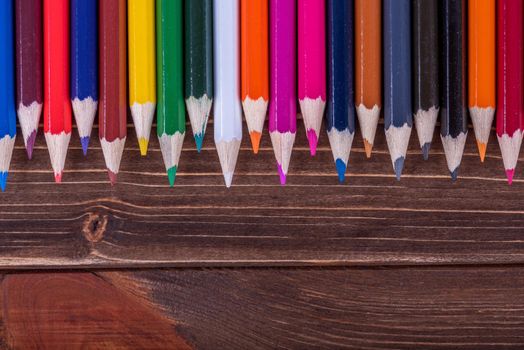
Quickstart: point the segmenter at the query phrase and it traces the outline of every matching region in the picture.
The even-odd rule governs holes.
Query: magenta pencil
[[[270,135],[274,150],[281,184],[285,185],[291,155],[296,133],[296,65],[296,11],[295,0],[270,0],[270,87],[269,126]]]
[[[325,41],[325,0],[298,0],[298,88],[299,102],[305,126],[310,149],[311,155],[315,155],[326,102],[326,57],[325,50],[326,46]]]

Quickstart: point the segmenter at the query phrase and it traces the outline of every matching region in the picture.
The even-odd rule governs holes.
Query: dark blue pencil
[[[0,84],[0,189],[4,192],[7,179],[11,157],[13,151],[16,133],[15,85],[14,81],[15,75],[14,56],[14,23],[13,0],[5,0],[0,2],[0,76],[2,80]]]
[[[411,92],[411,67],[410,0],[383,0],[383,21],[384,81],[384,119],[386,138],[397,181],[401,176],[412,127]]]
[[[347,165],[355,130],[355,110],[354,106],[353,61],[354,42],[353,35],[354,11],[353,0],[328,0],[327,6],[328,29],[327,34],[328,56],[328,98],[326,118],[327,131],[340,182],[344,181]]]
[[[96,115],[98,100],[98,43],[97,0],[71,0],[71,95],[72,105],[84,155],[87,153],[93,122]]]

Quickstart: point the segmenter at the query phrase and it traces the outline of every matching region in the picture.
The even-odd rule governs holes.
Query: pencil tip
[[[372,153],[372,148],[374,146],[365,139],[364,140],[364,145],[366,156],[368,159],[370,158]]]
[[[108,170],[108,175],[111,185],[114,186],[116,184],[117,180],[117,173],[115,173],[108,169],[107,172]]]
[[[421,147],[423,158],[424,160],[428,160],[429,156],[429,151],[431,147],[431,143],[429,142],[427,143],[426,143]]]
[[[148,140],[144,138],[141,138],[138,140],[139,144],[139,145],[141,156],[145,156],[147,155],[148,145]]]
[[[394,169],[396,177],[397,180],[399,181],[401,177],[403,169],[405,159],[404,157],[400,157],[396,159],[394,163]]]
[[[338,177],[340,183],[344,183],[345,179],[345,174],[347,166],[341,159],[336,159],[336,166]]]
[[[55,179],[55,183],[61,183],[62,179],[62,172],[59,173],[54,175]]]
[[[31,132],[31,133],[28,137],[26,143],[26,150],[28,157],[28,159],[32,159],[32,156],[35,142],[36,138],[36,130],[35,130]]]
[[[511,185],[513,180],[514,174],[514,169],[509,169],[505,170],[507,178],[508,184]]]
[[[308,130],[307,131],[307,136],[309,144],[311,157],[312,156],[315,156],[318,140],[316,133],[314,129],[310,129]]]
[[[484,162],[485,157],[486,153],[486,149],[487,147],[486,143],[484,143],[477,141],[477,144],[480,158],[481,162]]]
[[[252,145],[252,149],[254,154],[258,154],[261,137],[261,133],[256,131],[251,131],[250,134],[251,143]]]
[[[169,181],[170,187],[173,187],[174,185],[177,171],[177,167],[175,165],[167,170],[168,179]]]
[[[232,183],[233,176],[233,172],[224,172],[223,175],[225,182],[226,187],[229,188],[231,187]]]
[[[203,141],[204,135],[203,133],[196,133],[198,134],[194,134],[194,139],[196,144],[197,152],[200,153],[202,148]]]
[[[456,168],[452,171],[450,171],[450,175],[453,182],[455,182],[457,180],[458,176],[458,172],[459,168],[458,167]]]
[[[5,192],[6,185],[7,181],[8,173],[7,171],[5,172],[0,172],[0,188],[2,192]]]
[[[286,175],[283,170],[282,165],[277,163],[278,173],[280,178],[280,182],[283,187],[286,183]]]
[[[87,156],[88,146],[89,146],[90,138],[89,136],[85,137],[80,137],[80,140],[84,156]]]

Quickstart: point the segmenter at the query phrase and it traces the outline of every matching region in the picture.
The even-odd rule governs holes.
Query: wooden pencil
[[[355,99],[356,110],[364,145],[366,156],[370,159],[382,104],[382,43],[381,39],[382,31],[382,15],[381,0],[355,0]]]
[[[71,108],[69,82],[70,69],[69,58],[69,0],[54,0],[52,1],[44,1],[43,12],[44,44],[44,131],[56,182],[61,183],[64,166],[71,134],[72,113]]]
[[[186,111],[184,97],[183,58],[183,0],[156,0],[156,24],[157,46],[157,91],[158,95],[157,118],[157,134],[170,186],[174,184],[186,129],[185,115]]]
[[[393,166],[397,180],[400,180],[403,168],[412,127],[411,78],[410,12],[410,0],[384,0],[383,5],[384,65],[384,119],[386,138]]]
[[[354,66],[353,55],[354,48],[353,31],[353,1],[343,0],[327,0],[327,38],[328,58],[327,62],[328,90],[326,117],[326,127],[338,175],[339,181],[344,182],[345,174],[355,131],[355,117],[353,79]]]
[[[184,68],[185,82],[184,89],[187,111],[191,124],[197,151],[201,151],[204,136],[210,111],[213,103],[213,0],[184,0]]]
[[[138,140],[141,155],[145,156],[147,152],[153,118],[155,113],[156,103],[156,89],[155,26],[155,0],[128,0],[128,42],[129,82],[129,95],[131,112]]]
[[[243,108],[250,136],[252,148],[254,153],[258,153],[260,141],[268,107],[269,95],[269,76],[268,9],[268,0],[241,0],[241,90]]]
[[[100,44],[99,55],[100,79],[99,136],[111,185],[116,183],[127,134],[127,47],[126,18],[126,0],[99,0],[99,40]]]
[[[276,159],[281,185],[285,185],[293,146],[296,134],[296,65],[296,5],[294,0],[270,0],[270,24],[269,28],[270,46],[270,93],[269,116],[269,130]]]
[[[440,82],[440,93],[441,137],[448,167],[452,180],[456,180],[464,149],[467,133],[466,75],[466,49],[465,45],[466,15],[465,0],[439,0],[439,24]]]
[[[523,15],[523,1],[499,0],[497,4],[497,37],[498,41],[497,54],[497,96],[498,106],[497,111],[496,130],[508,183],[512,183],[523,137],[523,97],[524,93],[523,84],[523,65],[524,59],[522,50],[523,44],[523,31],[522,27]]]
[[[485,157],[487,145],[496,108],[496,56],[495,52],[496,42],[496,0],[469,0],[468,13],[468,89],[469,97],[468,102],[470,115],[472,120],[474,130],[481,162],[483,162]]]
[[[71,0],[71,101],[73,110],[84,155],[87,154],[88,147],[94,119],[96,115],[98,104],[98,59],[97,55],[98,45],[97,0]]]
[[[326,102],[326,84],[325,25],[325,0],[298,0],[298,95],[301,112],[304,122],[311,155],[315,155]]]
[[[0,190],[5,191],[6,184],[16,135],[16,118],[15,95],[15,83],[14,79],[15,75],[14,56],[14,30],[13,13],[14,5],[13,0],[6,0],[1,2],[0,7],[0,48],[0,76],[2,76],[2,82],[0,85]]]
[[[31,159],[43,105],[43,68],[42,7],[42,0],[15,0],[15,7],[16,33],[16,62],[17,112],[27,154],[29,159]]]
[[[242,137],[242,108],[240,98],[240,70],[239,14],[239,0],[214,0],[213,15],[214,33],[214,90],[215,94],[214,119],[214,138],[226,186],[231,186]]]
[[[420,145],[424,159],[427,160],[433,137],[439,109],[438,40],[438,0],[412,0],[412,49],[413,71],[413,106],[414,120]]]

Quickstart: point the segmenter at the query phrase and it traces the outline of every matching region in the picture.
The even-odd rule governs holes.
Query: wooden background
[[[152,137],[148,157],[140,157],[134,132],[131,126],[117,186],[109,186],[99,142],[94,138],[87,158],[83,158],[76,130],[72,139],[62,184],[55,185],[43,136],[39,134],[33,160],[27,161],[20,136],[13,157],[7,192],[0,195],[0,267],[3,271],[0,287],[0,347],[16,349],[99,348],[254,349],[293,349],[443,349],[524,348],[524,180],[518,167],[513,186],[507,186],[495,134],[490,141],[486,162],[480,164],[472,131],[469,136],[457,183],[451,183],[437,132],[429,160],[423,162],[414,129],[402,181],[395,180],[382,128],[377,134],[373,158],[366,160],[359,132],[355,137],[346,184],[339,185],[324,129],[316,158],[310,158],[302,122],[298,131],[287,186],[280,187],[268,134],[264,135],[259,155],[251,154],[246,131],[231,190],[225,188],[213,142],[211,122],[201,155],[196,153],[191,135],[187,134],[175,188],[168,188],[156,135]]]

